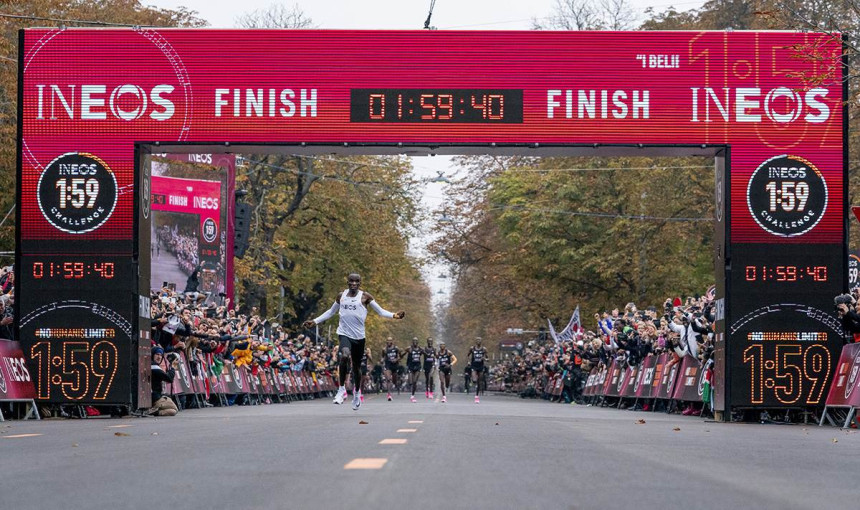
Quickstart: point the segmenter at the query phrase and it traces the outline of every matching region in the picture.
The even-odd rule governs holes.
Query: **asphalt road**
[[[856,508],[858,497],[857,470],[860,454],[860,433],[820,427],[712,423],[698,418],[566,405],[489,394],[477,406],[468,395],[454,395],[447,404],[423,400],[413,405],[403,395],[391,403],[373,395],[358,412],[323,400],[286,404],[184,411],[174,417],[0,422],[0,509],[86,508],[200,509],[272,509],[337,508],[450,510],[472,508],[502,509],[727,508]],[[385,459],[379,469],[344,469],[356,459]],[[366,467],[382,461],[358,461]]]

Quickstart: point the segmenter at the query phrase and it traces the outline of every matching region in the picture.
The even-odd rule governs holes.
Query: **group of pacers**
[[[347,394],[346,383],[349,373],[352,373],[353,390],[352,409],[357,410],[363,401],[361,391],[371,356],[370,350],[366,347],[365,326],[368,308],[372,309],[383,318],[403,319],[406,312],[400,311],[393,313],[383,309],[370,294],[360,289],[361,276],[353,272],[347,278],[348,287],[335,300],[330,309],[315,319],[306,321],[304,327],[313,327],[338,314],[339,320],[337,331],[339,343],[338,365],[339,387],[333,402],[342,405]],[[406,356],[411,394],[410,399],[414,404],[419,374],[423,367],[425,378],[425,398],[434,399],[432,374],[434,369],[438,369],[440,375],[441,401],[446,402],[451,378],[452,368],[458,360],[442,342],[436,350],[432,340],[428,338],[426,347],[420,347],[417,338],[413,338],[411,347],[402,352],[389,337],[382,357],[388,382],[388,401],[392,400],[392,384],[399,388],[399,363]],[[486,350],[479,338],[477,342],[469,351],[470,365],[473,377],[480,379],[485,370]],[[476,385],[475,403],[479,403],[480,385]]]

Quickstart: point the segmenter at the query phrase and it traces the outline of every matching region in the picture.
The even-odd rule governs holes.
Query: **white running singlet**
[[[363,291],[359,290],[356,296],[352,297],[348,296],[349,291],[348,289],[343,292],[340,299],[339,320],[337,334],[345,336],[349,338],[359,340],[365,338],[365,323],[367,315],[367,308],[362,304]]]

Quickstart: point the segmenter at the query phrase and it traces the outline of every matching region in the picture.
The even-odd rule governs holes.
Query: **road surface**
[[[172,418],[57,420],[0,423],[0,508],[20,509],[67,508],[273,509],[336,508],[455,510],[469,508],[503,509],[726,508],[784,509],[857,507],[857,473],[860,433],[811,426],[712,423],[698,418],[558,404],[488,394],[477,406],[468,395],[457,394],[446,404],[424,400],[412,405],[404,394],[391,403],[372,395],[358,412],[320,400],[275,405],[188,410]]]

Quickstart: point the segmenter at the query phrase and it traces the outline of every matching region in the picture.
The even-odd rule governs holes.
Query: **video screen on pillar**
[[[729,332],[733,343],[731,359],[732,391],[735,395],[744,395],[745,401],[736,400],[733,404],[766,407],[821,405],[826,396],[824,392],[835,361],[834,355],[842,344],[841,329],[834,309],[833,298],[842,291],[844,268],[842,244],[801,243],[807,233],[818,225],[832,196],[833,183],[829,188],[824,175],[809,161],[788,154],[765,160],[753,173],[747,186],[746,203],[734,204],[747,208],[758,227],[773,235],[777,243],[735,243],[732,247],[731,295],[732,305]],[[833,237],[838,240],[842,233],[834,231]]]

